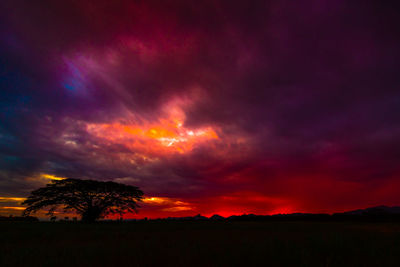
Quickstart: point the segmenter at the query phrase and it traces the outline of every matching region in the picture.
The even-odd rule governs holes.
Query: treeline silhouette
[[[372,208],[362,209],[340,213],[329,214],[323,213],[299,213],[285,214],[263,215],[250,214],[234,215],[227,217],[223,217],[217,214],[210,217],[206,217],[199,214],[195,216],[181,217],[172,217],[152,219],[145,218],[143,219],[127,219],[122,221],[129,222],[163,221],[267,221],[276,222],[283,221],[281,222],[290,221],[307,221],[326,222],[343,221],[366,222],[400,222],[400,207],[377,206]],[[13,216],[0,216],[0,221],[23,222],[36,222],[40,220],[37,217],[29,216]],[[66,217],[58,219],[58,221],[65,222],[77,222],[77,217],[70,218]],[[103,220],[107,222],[117,221],[121,222],[122,218],[115,220]],[[53,216],[49,221],[56,221],[57,217]]]
[[[40,220],[36,217],[32,216],[13,216],[9,215],[11,216],[0,216],[0,221],[4,221],[21,222],[36,222]]]
[[[330,214],[322,213],[314,214],[316,213],[298,213],[286,214],[264,215],[247,214],[230,216],[226,218],[216,214],[208,218],[200,215],[201,214],[191,217],[171,217],[163,219],[155,219],[158,220],[174,220],[197,221],[322,221],[354,221],[377,222],[400,222],[400,207],[377,206],[369,208],[339,213]]]
[[[331,215],[329,214],[289,214],[265,215],[253,215],[253,214],[228,217],[226,220],[231,221],[316,221],[320,222],[327,221],[325,222],[340,221],[379,222],[400,222],[400,214],[360,214],[360,215],[340,213],[336,213]]]

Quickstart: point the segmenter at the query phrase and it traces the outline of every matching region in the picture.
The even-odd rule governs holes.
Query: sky
[[[214,0],[194,1],[62,0],[58,1],[4,0],[0,2],[0,215],[21,213],[20,203],[32,191],[56,179],[71,178],[118,182],[138,186],[146,193],[138,215],[128,214],[129,218],[202,215],[265,214],[300,212],[336,212],[378,205],[400,205],[400,30],[399,3],[395,1],[291,0],[220,1]]]

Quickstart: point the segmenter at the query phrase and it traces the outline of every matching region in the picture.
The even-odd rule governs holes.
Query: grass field
[[[151,266],[400,266],[400,224],[380,223],[308,222],[172,222],[167,221],[159,222],[139,222],[105,223],[89,224],[59,222],[55,223],[45,222],[28,223],[24,222],[0,222],[0,266]]]

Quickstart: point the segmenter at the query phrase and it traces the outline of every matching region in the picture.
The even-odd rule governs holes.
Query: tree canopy
[[[143,192],[138,187],[112,182],[110,181],[106,182],[91,180],[69,179],[56,180],[39,189],[32,191],[30,195],[22,204],[27,205],[27,207],[24,211],[24,215],[27,216],[42,209],[48,209],[47,215],[52,216],[57,209],[63,209],[64,212],[75,212],[81,216],[82,221],[92,222],[111,214],[123,214],[127,212],[137,213],[138,206],[137,202],[142,200],[143,196]]]

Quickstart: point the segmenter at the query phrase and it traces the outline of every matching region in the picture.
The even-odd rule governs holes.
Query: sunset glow
[[[94,136],[115,143],[121,143],[133,149],[140,151],[148,151],[152,153],[164,153],[173,152],[184,153],[191,150],[196,144],[200,144],[213,139],[218,139],[218,135],[216,133],[211,127],[196,129],[188,129],[182,126],[182,122],[175,122],[167,120],[161,120],[160,124],[138,125],[124,125],[120,123],[106,124],[89,124],[87,127],[87,131]]]
[[[0,197],[0,202],[21,202],[25,200],[27,198],[11,197]]]
[[[156,214],[151,213],[151,210],[154,209],[165,213],[166,214],[193,210],[193,208],[189,203],[179,200],[171,198],[163,197],[147,197],[143,199],[143,201],[148,208],[149,211],[145,214],[141,214],[141,217],[145,216],[154,217]]]
[[[303,212],[321,212],[331,213],[379,205],[400,206],[400,77],[398,73],[400,58],[400,45],[394,1],[369,1],[362,5],[352,1],[241,1],[98,1],[92,0],[47,2],[2,0],[0,4],[0,214],[16,214],[22,210],[21,202],[34,190],[67,178],[115,182],[140,187],[145,196],[138,213],[126,213],[126,218],[156,218],[204,215],[265,214]]]
[[[59,177],[54,175],[48,174],[43,174],[40,176],[46,179],[53,180],[62,180],[66,178],[62,177]]]
[[[20,211],[26,209],[23,207],[11,207],[3,206],[5,207],[1,207],[1,209],[10,210],[16,210]]]

